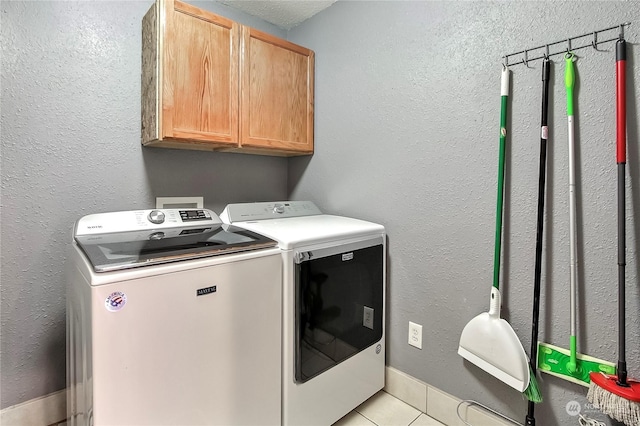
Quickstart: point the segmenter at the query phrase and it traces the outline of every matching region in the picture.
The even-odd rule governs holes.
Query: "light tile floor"
[[[417,409],[411,406],[383,391],[380,391],[337,422],[332,426],[438,426],[447,426],[442,423],[428,416]]]
[[[446,426],[446,425],[430,417],[413,407],[383,391],[380,391],[337,422],[332,426]],[[67,426],[65,421],[49,426]]]

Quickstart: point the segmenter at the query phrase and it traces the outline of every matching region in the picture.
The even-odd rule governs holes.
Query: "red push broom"
[[[591,383],[587,396],[589,402],[609,416],[630,426],[640,426],[640,381],[627,378],[627,371],[625,353],[626,332],[625,327],[625,268],[626,262],[625,253],[626,249],[625,230],[625,175],[626,153],[626,101],[625,97],[626,83],[625,67],[626,63],[626,44],[621,35],[616,44],[616,100],[617,122],[617,145],[618,185],[618,314],[618,341],[619,349],[617,371],[617,375],[610,375],[592,372],[590,376]]]

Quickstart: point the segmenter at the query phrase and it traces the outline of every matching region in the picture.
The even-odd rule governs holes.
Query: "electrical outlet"
[[[363,313],[363,326],[373,330],[374,328],[374,309],[370,307],[366,306],[364,306]]]
[[[408,343],[413,346],[419,348],[417,349],[422,349],[422,325],[417,324],[409,321],[409,328]]]

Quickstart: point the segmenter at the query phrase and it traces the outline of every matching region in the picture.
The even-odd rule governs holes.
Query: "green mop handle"
[[[505,155],[507,115],[507,104],[509,88],[509,71],[507,67],[503,66],[501,78],[501,103],[500,126],[500,138],[499,155],[498,178],[497,202],[496,221],[494,263],[493,286],[495,289],[499,289],[500,264],[501,248],[502,225],[503,207],[504,184],[505,164]]]
[[[574,54],[568,51],[565,55],[565,81],[567,100],[568,134],[569,148],[569,180],[570,240],[570,352],[570,360],[567,365],[568,372],[572,374],[576,373],[577,369],[576,314],[576,297],[577,277],[576,210],[575,179],[575,167],[574,163],[575,149],[574,118],[574,109],[573,100],[575,82],[574,59]]]

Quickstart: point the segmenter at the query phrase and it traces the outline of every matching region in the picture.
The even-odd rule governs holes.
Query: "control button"
[[[275,204],[273,211],[275,213],[281,214],[284,213],[285,209],[285,206],[282,204]]]
[[[158,210],[154,210],[149,213],[148,218],[149,221],[155,224],[159,224],[163,223],[165,219],[165,215],[162,211]]]
[[[160,240],[164,238],[165,237],[165,233],[163,232],[156,232],[151,234],[150,234],[148,238],[150,240]]]

